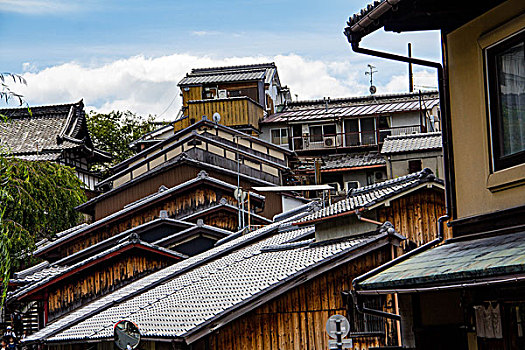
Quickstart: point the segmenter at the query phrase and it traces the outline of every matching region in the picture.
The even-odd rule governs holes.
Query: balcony
[[[422,132],[422,129],[420,125],[412,125],[408,126],[393,127],[386,129],[380,129],[365,131],[342,133],[318,135],[306,134],[302,136],[292,137],[292,150],[297,151],[303,151],[348,148],[374,146],[382,143],[387,136],[394,136],[410,134]]]
[[[248,130],[259,130],[259,123],[262,119],[264,115],[264,108],[256,102],[248,97],[243,96],[241,97],[235,97],[216,99],[209,99],[189,101],[186,109],[184,112],[184,117],[174,124],[174,131],[177,132],[202,119],[202,116],[206,116],[211,120],[214,113],[219,113],[221,117],[220,124],[240,129],[244,128]]]

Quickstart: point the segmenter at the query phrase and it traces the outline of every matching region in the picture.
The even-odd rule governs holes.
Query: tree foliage
[[[0,232],[1,236],[0,254],[2,254],[0,272],[5,283],[9,279],[10,271],[15,270],[31,262],[31,254],[37,241],[46,238],[50,238],[56,233],[78,224],[83,216],[73,208],[85,201],[85,193],[82,182],[78,178],[72,168],[60,164],[41,161],[27,161],[15,158],[0,152]]]
[[[88,125],[95,147],[112,154],[114,158],[110,165],[116,164],[132,156],[134,152],[129,146],[130,143],[145,134],[152,131],[158,127],[153,121],[154,117],[150,115],[148,118],[143,118],[129,111],[122,112],[120,111],[113,111],[107,114],[97,113],[91,111],[87,117]]]

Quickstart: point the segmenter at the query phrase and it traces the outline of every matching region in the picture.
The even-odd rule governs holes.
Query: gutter
[[[450,122],[448,98],[445,74],[442,64],[435,62],[383,52],[359,47],[360,35],[352,36],[353,32],[362,31],[370,24],[377,20],[379,16],[393,8],[400,0],[387,0],[376,8],[350,28],[345,29],[345,33],[354,52],[391,60],[424,66],[436,69],[438,74],[438,83],[442,125],[442,140],[443,154],[450,162],[444,161],[445,203],[445,214],[438,219],[438,237],[432,241],[425,244],[358,277],[353,280],[352,285],[352,294],[356,308],[360,313],[373,315],[401,321],[401,315],[370,309],[365,307],[359,290],[359,283],[366,279],[391,267],[417,254],[433,247],[444,241],[444,222],[449,219],[454,211],[454,190],[451,183],[451,176],[453,172],[453,156],[451,147]],[[378,15],[374,19],[370,15]]]

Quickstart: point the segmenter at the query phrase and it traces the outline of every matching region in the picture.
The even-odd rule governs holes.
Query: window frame
[[[499,95],[497,67],[496,62],[496,55],[521,42],[525,42],[525,29],[522,29],[484,48],[485,74],[485,80],[487,95],[488,124],[489,132],[488,138],[491,164],[491,172],[496,172],[525,163],[525,150],[509,155],[503,155],[502,142],[503,137],[501,123],[502,118],[500,112],[501,100]]]
[[[271,128],[270,131],[270,139],[271,143],[280,146],[289,146],[289,141],[288,128],[286,127],[283,127],[279,128]],[[279,131],[279,143],[278,144],[273,142],[273,135],[272,135],[274,131]],[[286,143],[283,143],[281,142],[283,138],[283,129],[286,133]]]

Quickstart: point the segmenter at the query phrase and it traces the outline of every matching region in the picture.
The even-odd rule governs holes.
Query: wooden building
[[[206,119],[200,121],[187,128],[176,133],[169,138],[148,148],[111,169],[113,175],[99,183],[99,187],[104,193],[79,206],[79,210],[87,214],[93,215],[95,220],[105,217],[144,197],[156,192],[161,185],[172,187],[195,177],[201,170],[205,170],[213,177],[232,184],[239,182],[242,188],[248,189],[255,185],[279,185],[287,181],[290,174],[288,166],[288,158],[292,155],[290,151],[222,125],[214,123]],[[260,215],[270,218],[282,211],[282,201],[279,194],[269,194],[266,199],[268,203]]]
[[[426,0],[422,1],[404,0],[376,3],[351,18],[345,31],[354,51],[407,62],[411,59],[360,47],[360,40],[373,31],[383,28],[389,31],[441,30],[443,53],[443,63],[418,62],[438,69],[442,110],[447,210],[444,219],[451,218],[452,239],[445,240],[441,234],[430,244],[409,253],[396,261],[383,265],[373,273],[358,277],[356,296],[396,294],[400,304],[400,312],[386,317],[401,318],[402,347],[416,349],[525,349],[525,336],[522,326],[525,313],[525,107],[525,2],[517,0],[476,2],[475,6],[467,2]]]
[[[7,116],[7,121],[2,121],[0,125],[0,144],[9,150],[12,155],[18,158],[33,161],[51,161],[70,166],[74,168],[78,177],[84,184],[89,195],[93,197],[96,184],[100,179],[99,174],[91,171],[91,165],[98,162],[106,162],[111,159],[111,155],[97,149],[93,145],[87,125],[83,101],[75,103],[59,105],[39,106],[31,107],[30,111],[26,108],[0,109],[0,114]]]
[[[260,131],[259,123],[265,115],[270,115],[276,112],[277,106],[291,100],[289,89],[281,85],[277,71],[277,66],[273,63],[194,69],[179,82],[183,104],[181,113],[174,124],[175,132],[187,127],[199,121],[204,115],[211,119],[216,112],[220,115],[220,123],[243,131],[252,135],[258,135]]]
[[[397,324],[379,317],[362,316],[354,311],[349,292],[355,277],[384,263],[416,245],[424,244],[433,238],[437,217],[443,214],[443,183],[426,170],[398,179],[358,189],[345,200],[320,209],[314,202],[291,214],[279,216],[278,221],[263,228],[243,235],[239,234],[224,238],[208,251],[166,268],[137,282],[137,287],[143,286],[140,293],[120,294],[121,301],[115,305],[110,295],[100,299],[95,306],[80,309],[28,338],[28,342],[40,342],[54,349],[86,349],[86,340],[101,349],[111,346],[113,315],[135,322],[142,331],[143,346],[152,349],[231,349],[235,348],[262,349],[328,348],[328,338],[325,329],[326,320],[333,314],[343,314],[351,320],[352,328],[350,335],[358,349],[397,344],[399,333]],[[368,297],[368,302],[386,312],[397,312],[398,306],[396,299],[389,297]],[[407,232],[408,241],[398,233],[390,223],[381,224],[375,220],[391,218]],[[140,304],[149,305],[139,310],[132,306]]]

